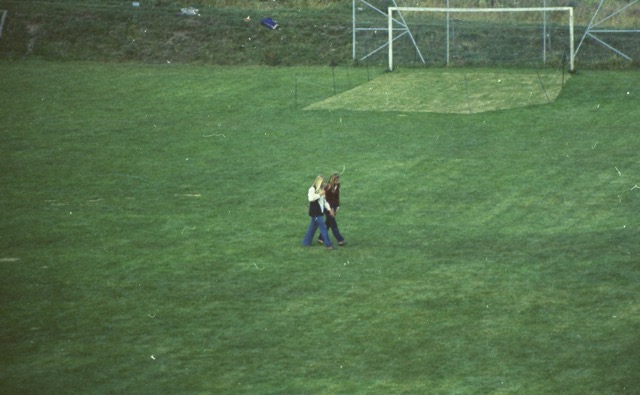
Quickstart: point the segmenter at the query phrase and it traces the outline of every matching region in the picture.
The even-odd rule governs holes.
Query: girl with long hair
[[[302,242],[304,246],[311,246],[317,229],[320,229],[320,234],[323,239],[328,241],[325,244],[328,250],[333,250],[334,248],[330,241],[325,223],[323,219],[324,212],[327,211],[333,214],[333,211],[328,203],[325,199],[325,192],[323,188],[324,180],[324,176],[318,175],[308,190],[307,197],[308,197],[309,207],[308,214],[310,218],[310,224]]]
[[[325,185],[324,189],[325,193],[325,200],[329,203],[331,210],[326,212],[325,213],[325,224],[327,228],[331,230],[339,245],[341,246],[345,244],[344,238],[340,233],[336,219],[337,214],[340,207],[340,175],[337,173],[333,173],[329,179],[329,183]],[[318,241],[324,244],[327,239],[321,234]]]

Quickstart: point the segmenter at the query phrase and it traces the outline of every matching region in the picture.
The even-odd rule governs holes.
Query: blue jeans
[[[309,227],[304,237],[303,242],[303,246],[311,246],[314,238],[315,233],[318,228],[320,229],[320,234],[325,242],[324,241],[325,246],[330,247],[332,246],[327,231],[323,216],[316,217],[312,217],[310,222]]]

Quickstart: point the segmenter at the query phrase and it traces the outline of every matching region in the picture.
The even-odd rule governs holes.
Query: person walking
[[[340,247],[346,243],[339,230],[336,218],[340,205],[340,175],[337,173],[333,173],[329,179],[329,183],[325,185],[324,189],[325,193],[325,199],[329,204],[331,210],[325,212],[325,224],[328,230],[330,228]],[[325,239],[321,233],[318,242],[324,244]]]
[[[325,192],[323,188],[324,180],[324,176],[318,175],[308,190],[308,197],[309,205],[308,214],[310,218],[310,224],[302,242],[304,246],[311,246],[317,229],[320,229],[320,234],[324,240],[328,241],[324,244],[328,250],[333,250],[334,248],[329,238],[323,216],[325,210],[333,215],[333,211],[328,203],[325,199]]]

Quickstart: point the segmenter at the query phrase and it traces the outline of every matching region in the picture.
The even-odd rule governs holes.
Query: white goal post
[[[393,48],[394,34],[393,25],[394,21],[393,17],[395,12],[421,12],[444,13],[448,15],[451,13],[490,13],[513,12],[541,12],[564,11],[568,12],[570,60],[569,66],[572,73],[575,70],[574,65],[574,20],[573,7],[536,7],[514,8],[442,8],[420,7],[388,7],[388,53],[389,71],[393,71]],[[447,35],[450,33],[447,30]]]

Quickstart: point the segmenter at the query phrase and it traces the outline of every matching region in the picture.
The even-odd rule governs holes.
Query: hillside
[[[98,4],[78,5],[79,2],[47,2],[29,3],[9,2],[9,12],[0,46],[0,56],[12,59],[35,57],[58,60],[122,61],[199,63],[224,65],[247,64],[285,65],[327,64],[333,62],[344,62],[351,57],[351,23],[350,4],[323,9],[311,8],[304,9],[270,8],[197,7],[198,15],[179,15],[181,7],[159,1],[152,5],[142,4],[135,9],[130,1],[118,5]],[[279,29],[270,30],[260,24],[261,18],[270,17],[279,23]]]
[[[195,15],[186,15],[180,11],[190,6],[167,0],[132,1],[114,0],[80,2],[76,0],[20,1],[0,1],[0,10],[8,10],[0,43],[0,58],[12,60],[28,58],[114,62],[185,63],[227,65],[258,65],[281,66],[348,64],[352,62],[352,2],[332,0],[203,0],[191,7],[198,11]],[[521,42],[509,38],[523,36],[540,37],[536,30],[523,31],[521,24],[484,23],[478,31],[472,32],[471,41],[459,42],[461,57],[467,57],[469,49],[495,44],[504,53],[520,57]],[[441,22],[418,20],[423,25],[413,26],[420,46],[428,58],[427,65],[442,65],[442,47],[445,38]],[[627,61],[593,39],[587,39],[581,49],[581,67],[637,67],[639,62]],[[594,1],[568,1],[560,0],[548,5],[573,5],[576,13],[576,46],[597,5]],[[640,46],[637,33],[608,35],[606,42],[622,50],[634,59],[640,58]],[[636,29],[640,24],[640,5],[605,21],[602,27]],[[363,37],[358,50],[370,51],[384,43],[386,33],[374,31],[369,37]],[[363,6],[359,22],[371,22],[370,26],[384,26],[384,16],[377,15]],[[500,7],[539,6],[538,1],[491,1]],[[401,50],[403,44],[409,64],[416,56],[409,39],[399,40]],[[623,6],[625,2],[608,1],[600,16],[605,16]],[[490,2],[461,0],[455,6],[485,7]],[[386,57],[383,50],[366,60],[373,64],[384,64]],[[479,58],[462,60],[458,65],[487,65],[487,60]],[[268,16],[278,23],[278,28],[272,31],[259,22]],[[555,36],[548,42],[557,52],[556,61],[562,53],[557,43],[566,41]],[[442,6],[439,1],[423,0],[410,5]],[[384,10],[384,0],[369,1]],[[370,21],[362,20],[362,16],[371,17]],[[559,29],[566,29],[566,24],[560,24]],[[497,38],[505,40],[497,44]]]

